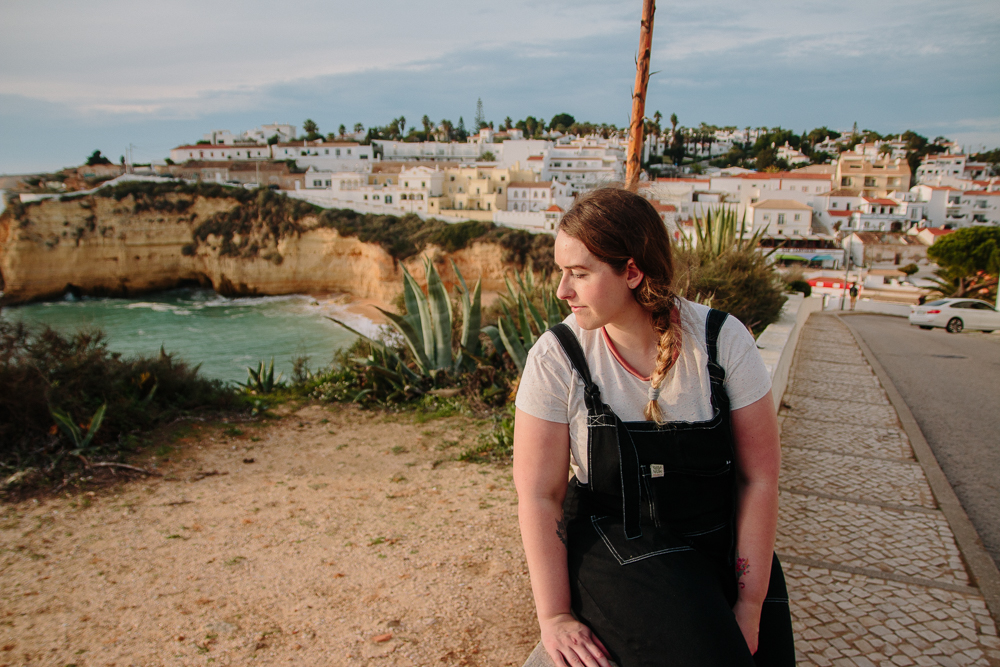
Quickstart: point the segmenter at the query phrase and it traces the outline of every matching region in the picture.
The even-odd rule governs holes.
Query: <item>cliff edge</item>
[[[399,261],[382,244],[366,242],[337,230],[345,224],[336,214],[360,217],[352,212],[328,212],[269,191],[248,192],[230,189],[178,185],[167,188],[116,188],[86,196],[66,197],[27,204],[13,202],[0,218],[0,287],[5,305],[59,297],[67,292],[100,296],[126,296],[198,283],[228,296],[342,292],[389,303],[401,290],[401,263],[419,280],[423,277],[423,256],[431,256],[446,282],[456,280],[448,258],[454,260],[468,282],[482,278],[484,290],[502,290],[504,272],[509,266],[510,252],[496,242],[471,242],[449,253],[426,241],[418,252],[411,246],[408,256]],[[383,216],[377,221],[391,231],[395,220],[402,234],[407,219]]]

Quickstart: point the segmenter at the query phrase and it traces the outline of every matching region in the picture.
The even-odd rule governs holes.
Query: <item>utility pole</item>
[[[626,157],[626,176],[625,183],[626,189],[633,191],[637,190],[641,164],[641,158],[643,145],[644,115],[645,100],[650,73],[650,62],[655,0],[643,0],[639,50],[637,58],[637,66],[632,103],[629,141]]]
[[[851,248],[853,232],[848,235],[848,247],[845,256],[845,279],[842,288],[842,297],[840,305],[840,310],[843,311],[844,309],[847,293],[849,278],[849,270],[851,262]]]

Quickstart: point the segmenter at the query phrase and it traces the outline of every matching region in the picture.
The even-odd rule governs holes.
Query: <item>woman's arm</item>
[[[752,653],[756,652],[761,609],[768,587],[776,529],[778,508],[778,478],[780,467],[780,448],[779,431],[771,391],[751,405],[732,411],[731,418],[739,476],[737,483],[737,567],[740,586],[738,600],[734,608],[737,620]]]
[[[609,667],[606,650],[586,626],[575,619],[571,612],[565,529],[562,505],[566,494],[569,465],[569,428],[567,424],[547,421],[517,410],[515,416],[513,474],[518,496],[519,521],[543,643],[548,653],[557,666]]]

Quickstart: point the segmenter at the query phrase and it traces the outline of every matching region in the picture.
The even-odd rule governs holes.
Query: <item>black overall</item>
[[[758,652],[751,656],[732,612],[739,591],[736,570],[736,474],[728,395],[724,387],[725,371],[717,363],[718,334],[728,314],[711,309],[706,324],[713,418],[703,422],[624,422],[600,399],[600,390],[592,380],[581,346],[570,328],[564,324],[551,327],[585,384],[585,401],[588,411],[588,484],[571,479],[564,506],[567,528],[569,573],[573,612],[597,634],[620,667],[685,666],[695,667],[784,666],[795,664],[790,613],[783,574],[776,558],[772,559],[770,582],[761,617]]]

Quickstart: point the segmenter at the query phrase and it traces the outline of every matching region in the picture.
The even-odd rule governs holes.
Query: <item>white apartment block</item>
[[[274,136],[278,136],[278,141],[291,141],[295,138],[296,127],[292,125],[275,123],[266,125],[235,135],[228,130],[214,130],[203,135],[203,140],[213,144],[221,144],[232,145],[238,143],[249,143],[266,144],[268,139]]]
[[[304,177],[305,189],[295,195],[318,205],[331,208],[347,208],[361,212],[400,215],[411,213],[428,215],[431,197],[440,197],[446,173],[436,167],[416,166],[410,168],[404,167],[398,174],[380,175],[360,173],[351,171],[331,172],[309,168]]]
[[[625,155],[620,141],[613,139],[604,140],[595,136],[581,139],[575,139],[570,143],[560,143],[552,147],[545,156],[541,178],[566,185],[569,195],[623,180]]]
[[[959,227],[978,226],[1000,226],[1000,192],[983,190],[968,190],[961,193],[959,206],[955,216]]]
[[[371,146],[362,145],[355,142],[328,142],[321,140],[309,141],[280,142],[271,146],[271,158],[277,160],[295,160],[299,166],[315,166],[322,169],[323,162],[368,160],[372,159],[373,152]]]
[[[526,182],[521,181],[510,183],[507,189],[507,211],[538,212],[543,211],[554,205],[560,206],[561,209],[566,210],[572,205],[572,197],[566,184],[554,181]]]
[[[812,210],[809,206],[795,200],[779,199],[768,199],[749,204],[747,210],[747,226],[753,232],[762,231],[769,236],[807,236],[811,234]]]
[[[179,146],[170,150],[170,158],[173,162],[181,164],[189,160],[209,161],[232,160],[266,160],[271,158],[271,147],[266,145],[250,144],[197,144]]]
[[[785,160],[790,166],[801,165],[810,163],[810,158],[800,151],[791,147],[787,142],[782,146],[777,148],[777,158]]]
[[[372,140],[373,145],[378,146],[381,152],[382,159],[388,161],[422,161],[473,162],[479,160],[483,153],[490,149],[497,154],[490,144],[430,141],[426,142],[414,142],[379,140]]]
[[[949,185],[966,189],[968,187],[962,187],[963,183],[969,183],[986,175],[989,168],[989,164],[983,163],[971,162],[965,154],[946,154],[929,155],[922,161],[916,172],[916,179],[918,184],[936,185]]]

